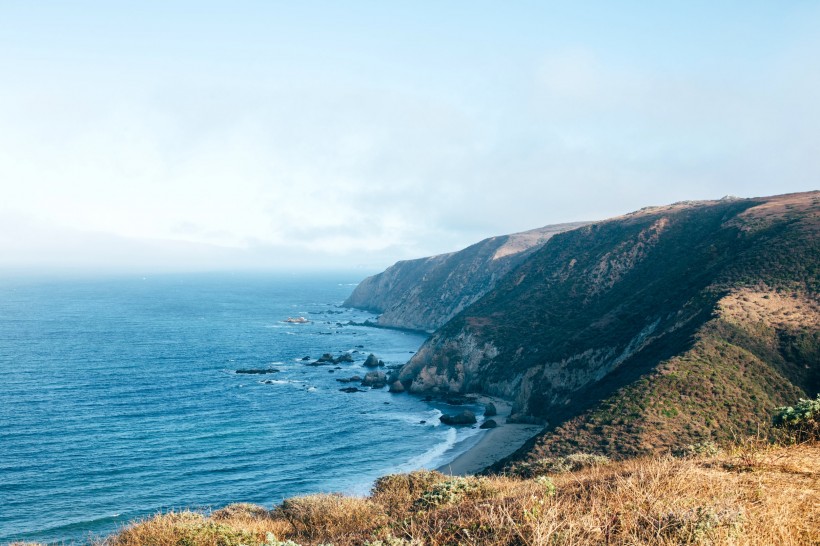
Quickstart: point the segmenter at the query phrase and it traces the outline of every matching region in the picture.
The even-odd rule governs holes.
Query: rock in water
[[[495,405],[491,402],[485,406],[485,410],[484,415],[486,417],[492,417],[497,415],[497,409]]]
[[[449,415],[445,414],[440,417],[440,421],[444,424],[451,425],[468,425],[475,424],[477,421],[475,414],[469,410],[465,410],[457,415]]]
[[[486,420],[481,424],[479,428],[484,429],[496,428],[498,425],[496,421],[492,419],[487,419],[489,420]]]
[[[394,393],[402,393],[406,390],[405,389],[404,385],[399,381],[394,381],[394,382],[390,384],[389,392]]]
[[[379,366],[379,359],[372,353],[370,354],[369,354],[363,365],[370,368],[374,368]]]
[[[362,386],[368,386],[375,389],[383,388],[387,383],[387,376],[383,372],[377,371],[367,373],[362,381]]]

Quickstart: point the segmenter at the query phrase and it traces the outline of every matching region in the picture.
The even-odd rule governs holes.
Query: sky
[[[143,1],[137,2],[0,0],[0,268],[111,269],[126,271],[349,268],[375,271],[398,260],[457,250],[483,238],[561,222],[603,219],[650,205],[731,195],[746,197],[819,189],[820,151],[820,3],[793,1],[652,2],[442,1]]]

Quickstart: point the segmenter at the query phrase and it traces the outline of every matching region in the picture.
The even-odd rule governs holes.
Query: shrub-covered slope
[[[355,289],[344,305],[368,310],[380,314],[378,324],[384,326],[433,331],[487,292],[514,267],[555,234],[585,225],[585,222],[549,226],[525,232],[486,239],[458,252],[419,259],[398,262],[383,272],[365,279]]]
[[[753,429],[765,410],[801,396],[814,395],[820,387],[820,314],[818,270],[820,259],[820,191],[767,198],[687,203],[649,209],[554,236],[482,298],[437,331],[400,372],[400,378],[413,392],[438,391],[481,392],[512,398],[519,417],[547,422],[547,431],[518,454],[534,456],[583,450],[630,456],[674,447],[708,438],[721,439]]]

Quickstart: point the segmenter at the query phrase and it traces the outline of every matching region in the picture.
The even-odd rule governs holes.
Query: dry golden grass
[[[339,536],[344,536],[352,538],[362,535],[386,523],[387,519],[381,507],[369,499],[331,494],[317,494],[288,499],[275,510],[275,514],[290,522],[295,537],[304,538],[311,542],[328,542]]]
[[[797,292],[787,293],[774,290],[755,290],[747,288],[741,288],[722,298],[718,304],[719,311],[725,320],[735,323],[752,324],[763,324],[780,329],[793,328],[804,328],[815,329],[820,327],[820,301],[805,294]]]
[[[340,546],[371,544],[386,546],[430,545],[521,546],[643,545],[664,546],[684,544],[742,546],[820,546],[820,444],[780,447],[749,440],[716,455],[689,458],[655,457],[594,466],[545,478],[521,479],[501,476],[453,480],[438,473],[423,471],[381,478],[369,499],[331,495],[313,495],[290,499],[272,510],[247,504],[232,505],[206,516],[191,512],[168,513],[137,522],[101,542],[100,546],[227,546],[277,544],[290,540],[301,545],[332,544]],[[446,489],[448,482],[458,485],[458,494],[439,503],[418,503],[421,498]]]

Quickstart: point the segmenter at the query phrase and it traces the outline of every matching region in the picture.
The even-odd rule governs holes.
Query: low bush
[[[820,440],[820,395],[815,399],[800,399],[798,403],[794,406],[788,406],[776,408],[773,417],[773,426],[784,430],[791,435],[794,440],[798,442],[809,441],[816,441]]]
[[[273,518],[270,511],[261,506],[249,503],[234,503],[212,512],[210,516],[212,520],[221,521],[240,519],[255,520],[263,520]]]
[[[393,474],[384,476],[377,479],[372,490],[371,499],[382,506],[387,513],[393,515],[398,515],[410,509],[416,499],[435,484],[445,481],[449,478],[440,472],[427,470],[418,470],[407,474]]]
[[[273,512],[288,521],[298,537],[305,537],[312,541],[316,539],[322,540],[341,535],[365,532],[385,523],[386,517],[376,504],[369,499],[345,496],[338,494],[316,494],[287,499]]]
[[[136,546],[153,545],[162,546],[166,545],[185,546],[239,546],[259,543],[257,539],[252,533],[212,520],[207,519],[201,514],[188,511],[167,513],[130,525],[107,542],[107,546]]]
[[[564,457],[555,457],[543,458],[516,464],[511,469],[511,474],[523,478],[534,478],[540,476],[559,474],[581,470],[585,468],[607,465],[611,462],[607,456],[581,453],[577,453]]]
[[[459,503],[468,499],[479,499],[491,497],[496,490],[491,486],[491,481],[485,478],[471,476],[469,477],[456,477],[434,484],[424,491],[414,503],[415,509],[424,510]]]

